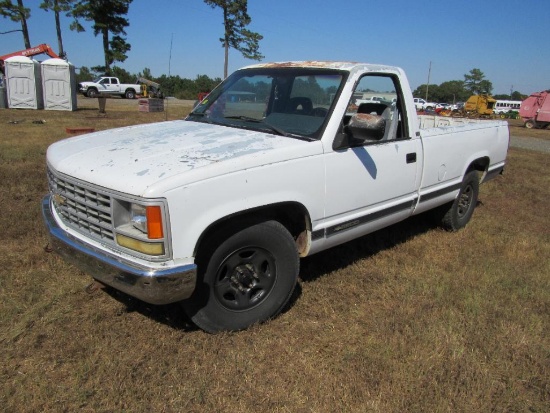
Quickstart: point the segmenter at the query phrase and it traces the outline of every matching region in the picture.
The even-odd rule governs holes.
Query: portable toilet
[[[7,88],[8,105],[10,108],[31,109],[43,109],[43,98],[40,65],[38,62],[24,56],[14,56],[5,60],[5,81]]]
[[[67,110],[71,111],[76,110],[77,106],[76,81],[74,66],[62,59],[56,58],[44,60],[41,64],[42,83],[43,87],[44,105],[45,110]]]
[[[3,83],[4,82],[0,82],[0,109],[6,108],[8,107],[7,102],[7,98],[6,89]]]
[[[5,108],[7,108],[7,99],[6,88],[4,83],[4,79],[3,72],[0,71],[0,109]]]

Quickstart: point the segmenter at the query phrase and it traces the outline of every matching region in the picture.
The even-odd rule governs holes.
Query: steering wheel
[[[325,108],[321,107],[317,107],[311,110],[313,111],[310,112],[310,116],[321,117],[326,117],[327,113],[328,115],[328,110]]]

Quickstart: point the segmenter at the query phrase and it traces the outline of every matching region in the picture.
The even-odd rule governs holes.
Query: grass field
[[[168,101],[168,113],[139,113],[136,101],[109,99],[106,117],[97,117],[96,100],[82,99],[76,112],[0,110],[0,203],[2,207],[0,241],[0,404],[5,412],[455,412],[549,412],[550,400],[550,181],[549,154],[511,148],[506,174],[481,187],[480,202],[468,227],[456,233],[448,233],[433,225],[427,217],[419,216],[385,230],[302,260],[299,285],[287,310],[276,319],[243,332],[209,335],[193,327],[182,315],[177,305],[151,306],[110,290],[85,290],[91,279],[44,250],[47,242],[40,212],[40,200],[46,192],[45,153],[48,144],[67,136],[66,128],[85,127],[100,130],[122,125],[181,118],[192,108],[189,102]],[[527,137],[530,131],[511,125],[511,131]],[[550,130],[537,130],[537,137],[548,139]]]

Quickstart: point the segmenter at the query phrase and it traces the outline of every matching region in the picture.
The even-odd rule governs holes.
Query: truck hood
[[[82,81],[84,82],[79,82],[79,85],[84,86],[93,86],[91,85],[97,86],[98,84],[91,81]]]
[[[218,176],[265,165],[313,155],[322,152],[321,141],[310,142],[254,131],[189,121],[180,120],[113,129],[66,139],[53,144],[48,148],[47,155],[48,164],[57,171],[72,177],[110,189],[133,195],[148,197],[160,196],[171,189]]]

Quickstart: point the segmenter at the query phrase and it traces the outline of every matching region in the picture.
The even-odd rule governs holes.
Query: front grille
[[[48,178],[50,191],[54,199],[54,205],[57,212],[66,225],[97,240],[114,243],[114,227],[112,213],[112,197],[104,191],[90,184],[71,178],[61,177],[48,168]]]

